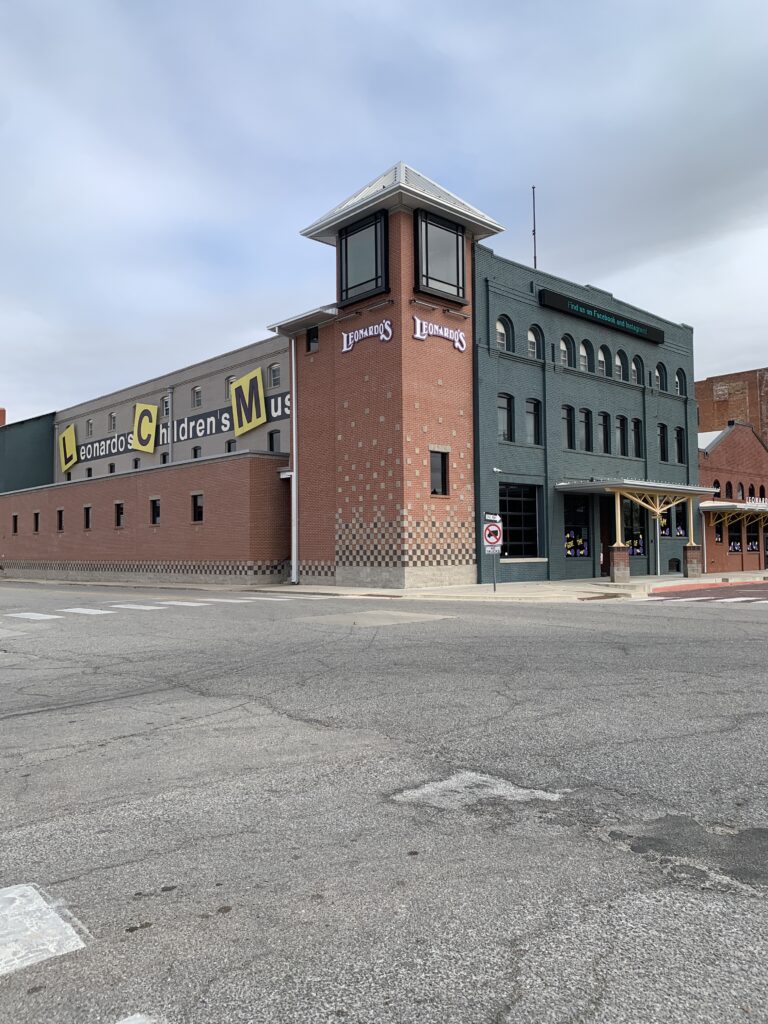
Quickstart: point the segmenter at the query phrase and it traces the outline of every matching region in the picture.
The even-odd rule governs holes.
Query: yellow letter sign
[[[233,382],[231,386],[231,401],[235,436],[239,436],[261,425],[267,421],[267,416],[261,368],[259,368]]]
[[[65,473],[73,467],[78,461],[76,435],[74,424],[70,424],[59,436],[58,440],[61,472]]]
[[[133,434],[131,448],[150,454],[154,453],[158,413],[158,406],[136,403],[135,408]]]

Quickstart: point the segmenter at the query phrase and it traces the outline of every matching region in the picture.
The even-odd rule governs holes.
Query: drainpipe
[[[299,584],[298,544],[299,540],[298,507],[298,463],[297,424],[297,394],[296,371],[296,339],[294,335],[291,339],[291,462],[292,466],[291,479],[291,584]]]
[[[167,390],[168,403],[169,407],[168,428],[168,441],[169,463],[173,463],[173,435],[174,431],[173,396],[174,390],[173,386],[169,386]]]
[[[707,573],[707,559],[706,536],[706,525],[705,512],[700,509],[701,525],[702,553],[703,567],[703,573]]]

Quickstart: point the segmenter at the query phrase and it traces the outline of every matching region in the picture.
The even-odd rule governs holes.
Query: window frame
[[[499,351],[510,353],[515,351],[514,340],[514,333],[512,324],[508,317],[503,314],[496,319],[496,346]],[[500,336],[503,336],[503,344],[500,340]],[[502,331],[498,330],[501,324]]]
[[[542,404],[540,400],[533,398],[528,398],[525,405],[526,425],[526,443],[530,445],[540,447],[542,444],[543,431],[542,426]]]
[[[337,236],[338,306],[343,307],[367,298],[389,291],[389,269],[388,214],[386,210],[380,210],[340,229]],[[368,282],[364,281],[349,285],[348,280],[348,256],[349,238],[374,226],[374,262],[375,266],[374,277],[368,280],[374,282],[369,288],[350,294],[350,289],[360,288]]]
[[[279,363],[273,363],[268,365],[267,372],[268,388],[276,388],[280,386],[281,374],[281,368]]]
[[[161,501],[160,497],[150,497],[149,502],[149,521],[151,526],[159,526],[161,523]]]
[[[191,503],[191,522],[195,524],[203,523],[205,519],[204,517],[205,513],[204,492],[195,492],[190,495]]]
[[[190,408],[195,409],[202,408],[203,401],[202,390],[202,386],[196,385],[190,389]]]
[[[659,457],[659,462],[669,463],[669,445],[668,426],[664,423],[658,423],[657,430]]]
[[[576,369],[575,345],[574,340],[569,334],[564,334],[561,338],[559,343],[560,363],[561,367]]]
[[[611,432],[612,428],[611,419],[611,415],[606,411],[598,411],[597,433],[600,440],[600,447],[599,454],[611,455],[612,451],[612,439]]]
[[[114,512],[114,529],[120,529],[124,528],[125,512],[125,507],[124,502],[118,501],[113,502]]]
[[[561,407],[561,434],[562,446],[564,450],[576,450],[575,411],[573,406],[564,403]]]
[[[414,212],[415,252],[414,268],[415,272],[415,291],[435,296],[464,305],[467,303],[466,232],[463,225],[426,210],[420,209]],[[440,280],[429,273],[428,229],[431,226],[455,236],[455,264],[457,283],[455,287],[449,282],[443,282],[451,287],[446,288],[436,287],[428,282]],[[424,263],[426,254],[426,268]]]
[[[449,472],[449,453],[445,451],[430,449],[430,497],[448,497],[450,493]],[[443,489],[435,489],[434,485],[435,481],[436,463],[439,463],[437,470],[440,485]]]
[[[527,331],[527,346],[526,351],[528,358],[538,360],[543,360],[544,356],[544,336],[540,327],[535,324],[531,324]]]
[[[280,429],[274,429],[269,431],[267,436],[268,446],[268,451],[271,453],[281,453],[280,444]],[[274,444],[274,440],[276,437],[276,447]]]
[[[578,450],[588,452],[593,452],[593,421],[591,409],[584,407],[579,408],[578,433]]]
[[[540,518],[540,487],[530,484],[521,484],[511,481],[499,482],[498,505],[502,528],[502,541],[501,558],[509,560],[539,558],[541,553]],[[519,505],[517,509],[511,503]],[[512,540],[513,533],[516,539]]]
[[[629,448],[628,447],[628,418],[620,414],[615,416],[614,433],[614,445],[616,449],[615,454],[624,457],[628,457]]]
[[[83,530],[88,531],[92,529],[92,505],[83,505]]]
[[[686,439],[686,432],[684,427],[679,426],[675,428],[675,444],[676,460],[678,464],[683,465],[687,464]]]
[[[644,457],[643,430],[643,420],[637,416],[632,419],[632,445],[633,457],[640,459]]]

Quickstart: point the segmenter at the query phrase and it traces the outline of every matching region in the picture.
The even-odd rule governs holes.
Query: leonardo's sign
[[[387,342],[391,340],[393,333],[391,320],[387,319],[377,324],[371,325],[353,330],[349,332],[342,332],[342,352],[350,352],[359,341],[372,337],[377,337],[383,342]]]
[[[466,336],[464,331],[456,328],[452,328],[413,316],[414,323],[413,338],[417,340],[425,340],[429,337],[439,337],[444,338],[452,342],[455,349],[462,352],[466,350]]]

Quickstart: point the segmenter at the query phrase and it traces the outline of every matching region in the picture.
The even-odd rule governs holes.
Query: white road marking
[[[149,1017],[143,1014],[135,1014],[117,1022],[117,1024],[160,1024],[158,1018],[153,1017]]]
[[[710,601],[717,600],[708,596],[704,597],[697,597],[675,598],[660,598],[668,603],[680,603],[685,602],[687,603],[699,601]]]
[[[0,976],[54,957],[83,948],[84,942],[72,926],[52,908],[34,886],[24,884],[0,889]]]
[[[105,609],[95,609],[79,607],[69,607],[71,608],[58,609],[58,611],[74,614],[89,615],[106,615],[113,614],[113,612]]]
[[[288,601],[292,598],[269,597],[253,596],[249,596],[244,600],[251,601]]]
[[[159,605],[164,606],[193,607],[203,607],[207,606],[207,602],[179,601],[172,601],[162,601],[158,602]]]
[[[63,617],[61,615],[37,613],[33,612],[23,612],[21,613],[7,613],[7,617],[11,617],[24,619],[35,620],[33,621],[56,619]]]
[[[111,608],[133,610],[164,610],[161,606],[156,605],[134,604],[127,603],[129,604],[115,604],[111,606]]]
[[[207,598],[206,601],[208,603],[248,603],[248,599],[227,599]]]
[[[734,598],[728,598],[718,599],[717,603],[726,603],[749,602],[753,602],[755,599],[751,597],[736,597]]]
[[[447,810],[468,806],[488,798],[502,799],[514,802],[525,802],[534,800],[549,801],[558,801],[562,799],[561,793],[519,787],[504,779],[470,771],[461,771],[444,780],[428,783],[422,786],[399,793],[392,798],[397,802],[406,803],[421,803]]]

